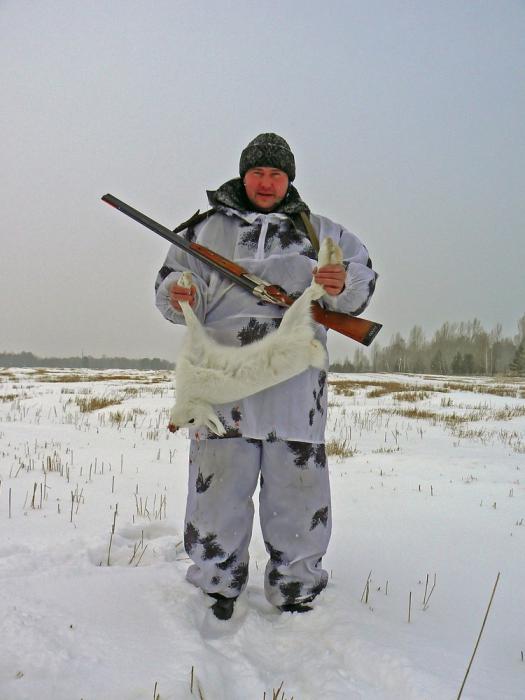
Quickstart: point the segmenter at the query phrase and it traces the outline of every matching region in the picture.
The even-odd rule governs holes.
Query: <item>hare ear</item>
[[[216,434],[221,436],[225,434],[225,429],[223,425],[214,412],[210,410],[206,418],[205,423],[206,427]]]

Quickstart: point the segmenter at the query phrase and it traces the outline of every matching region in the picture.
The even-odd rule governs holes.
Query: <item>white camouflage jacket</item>
[[[308,209],[293,186],[278,212],[266,214],[249,210],[241,181],[237,179],[228,182],[216,191],[207,193],[216,212],[204,221],[181,232],[186,239],[197,242],[232,260],[269,283],[281,286],[290,296],[298,296],[310,284],[316,261],[316,253],[307,234],[295,227],[290,216]],[[179,248],[172,245],[156,280],[156,305],[165,318],[174,323],[184,324],[183,315],[172,307],[169,300],[169,288],[184,270],[190,270],[198,292],[194,310],[211,336],[221,343],[236,346],[253,342],[277,327],[285,309],[275,305],[262,303],[249,292],[237,286]],[[226,429],[225,437],[241,436],[254,439],[282,439],[323,444],[327,412],[327,371],[310,368],[295,377],[233,404],[223,404],[215,407]],[[357,236],[325,217],[309,213],[320,242],[328,235],[342,248],[346,270],[346,286],[338,297],[324,296],[322,302],[327,308],[355,315],[360,314],[366,307],[374,291],[377,275],[372,269],[367,249]],[[202,439],[215,437],[202,427],[190,431],[190,437]],[[315,335],[326,345],[326,329],[318,324]]]

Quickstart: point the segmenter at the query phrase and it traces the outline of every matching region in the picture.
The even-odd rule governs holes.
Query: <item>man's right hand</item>
[[[196,294],[197,290],[194,284],[189,288],[176,284],[172,284],[169,293],[170,303],[176,311],[181,311],[180,303],[181,301],[190,303],[190,307],[194,307],[196,300]]]

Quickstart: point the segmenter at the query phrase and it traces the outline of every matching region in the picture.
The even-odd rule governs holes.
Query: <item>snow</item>
[[[279,700],[417,700],[456,699],[499,571],[501,576],[481,641],[461,697],[466,700],[525,699],[525,487],[523,481],[525,445],[525,383],[472,378],[455,380],[446,390],[447,378],[391,375],[331,375],[328,439],[346,448],[348,457],[331,456],[334,532],[324,564],[331,574],[329,585],[308,615],[281,614],[265,601],[262,584],[266,554],[257,524],[252,541],[249,584],[229,622],[216,621],[208,608],[212,601],[184,580],[189,563],[182,545],[188,442],[184,433],[167,433],[168,411],[174,399],[171,375],[160,372],[0,369],[0,700],[146,700],[158,695],[161,700],[260,700],[279,696]],[[122,402],[82,413],[77,402],[97,398]],[[426,391],[411,397],[386,391],[392,381]],[[360,382],[349,396],[336,392],[337,382]],[[405,412],[415,408],[428,413],[412,418]],[[387,393],[373,395],[379,381]]]

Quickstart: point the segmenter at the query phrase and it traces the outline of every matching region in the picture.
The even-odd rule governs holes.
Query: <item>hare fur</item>
[[[316,338],[311,313],[311,303],[324,295],[322,286],[313,281],[310,285],[284,314],[280,326],[263,338],[245,346],[235,347],[224,345],[211,338],[187,302],[180,303],[187,327],[187,332],[177,361],[175,378],[176,390],[176,402],[170,413],[169,429],[173,432],[184,426],[204,426],[218,435],[223,435],[225,430],[212,406],[242,399],[286,380],[302,372],[310,366],[321,369],[326,366],[327,356],[323,344]],[[342,262],[341,250],[330,238],[324,238],[319,252],[318,267]],[[192,283],[191,273],[183,272],[178,281],[179,285],[190,287]]]

